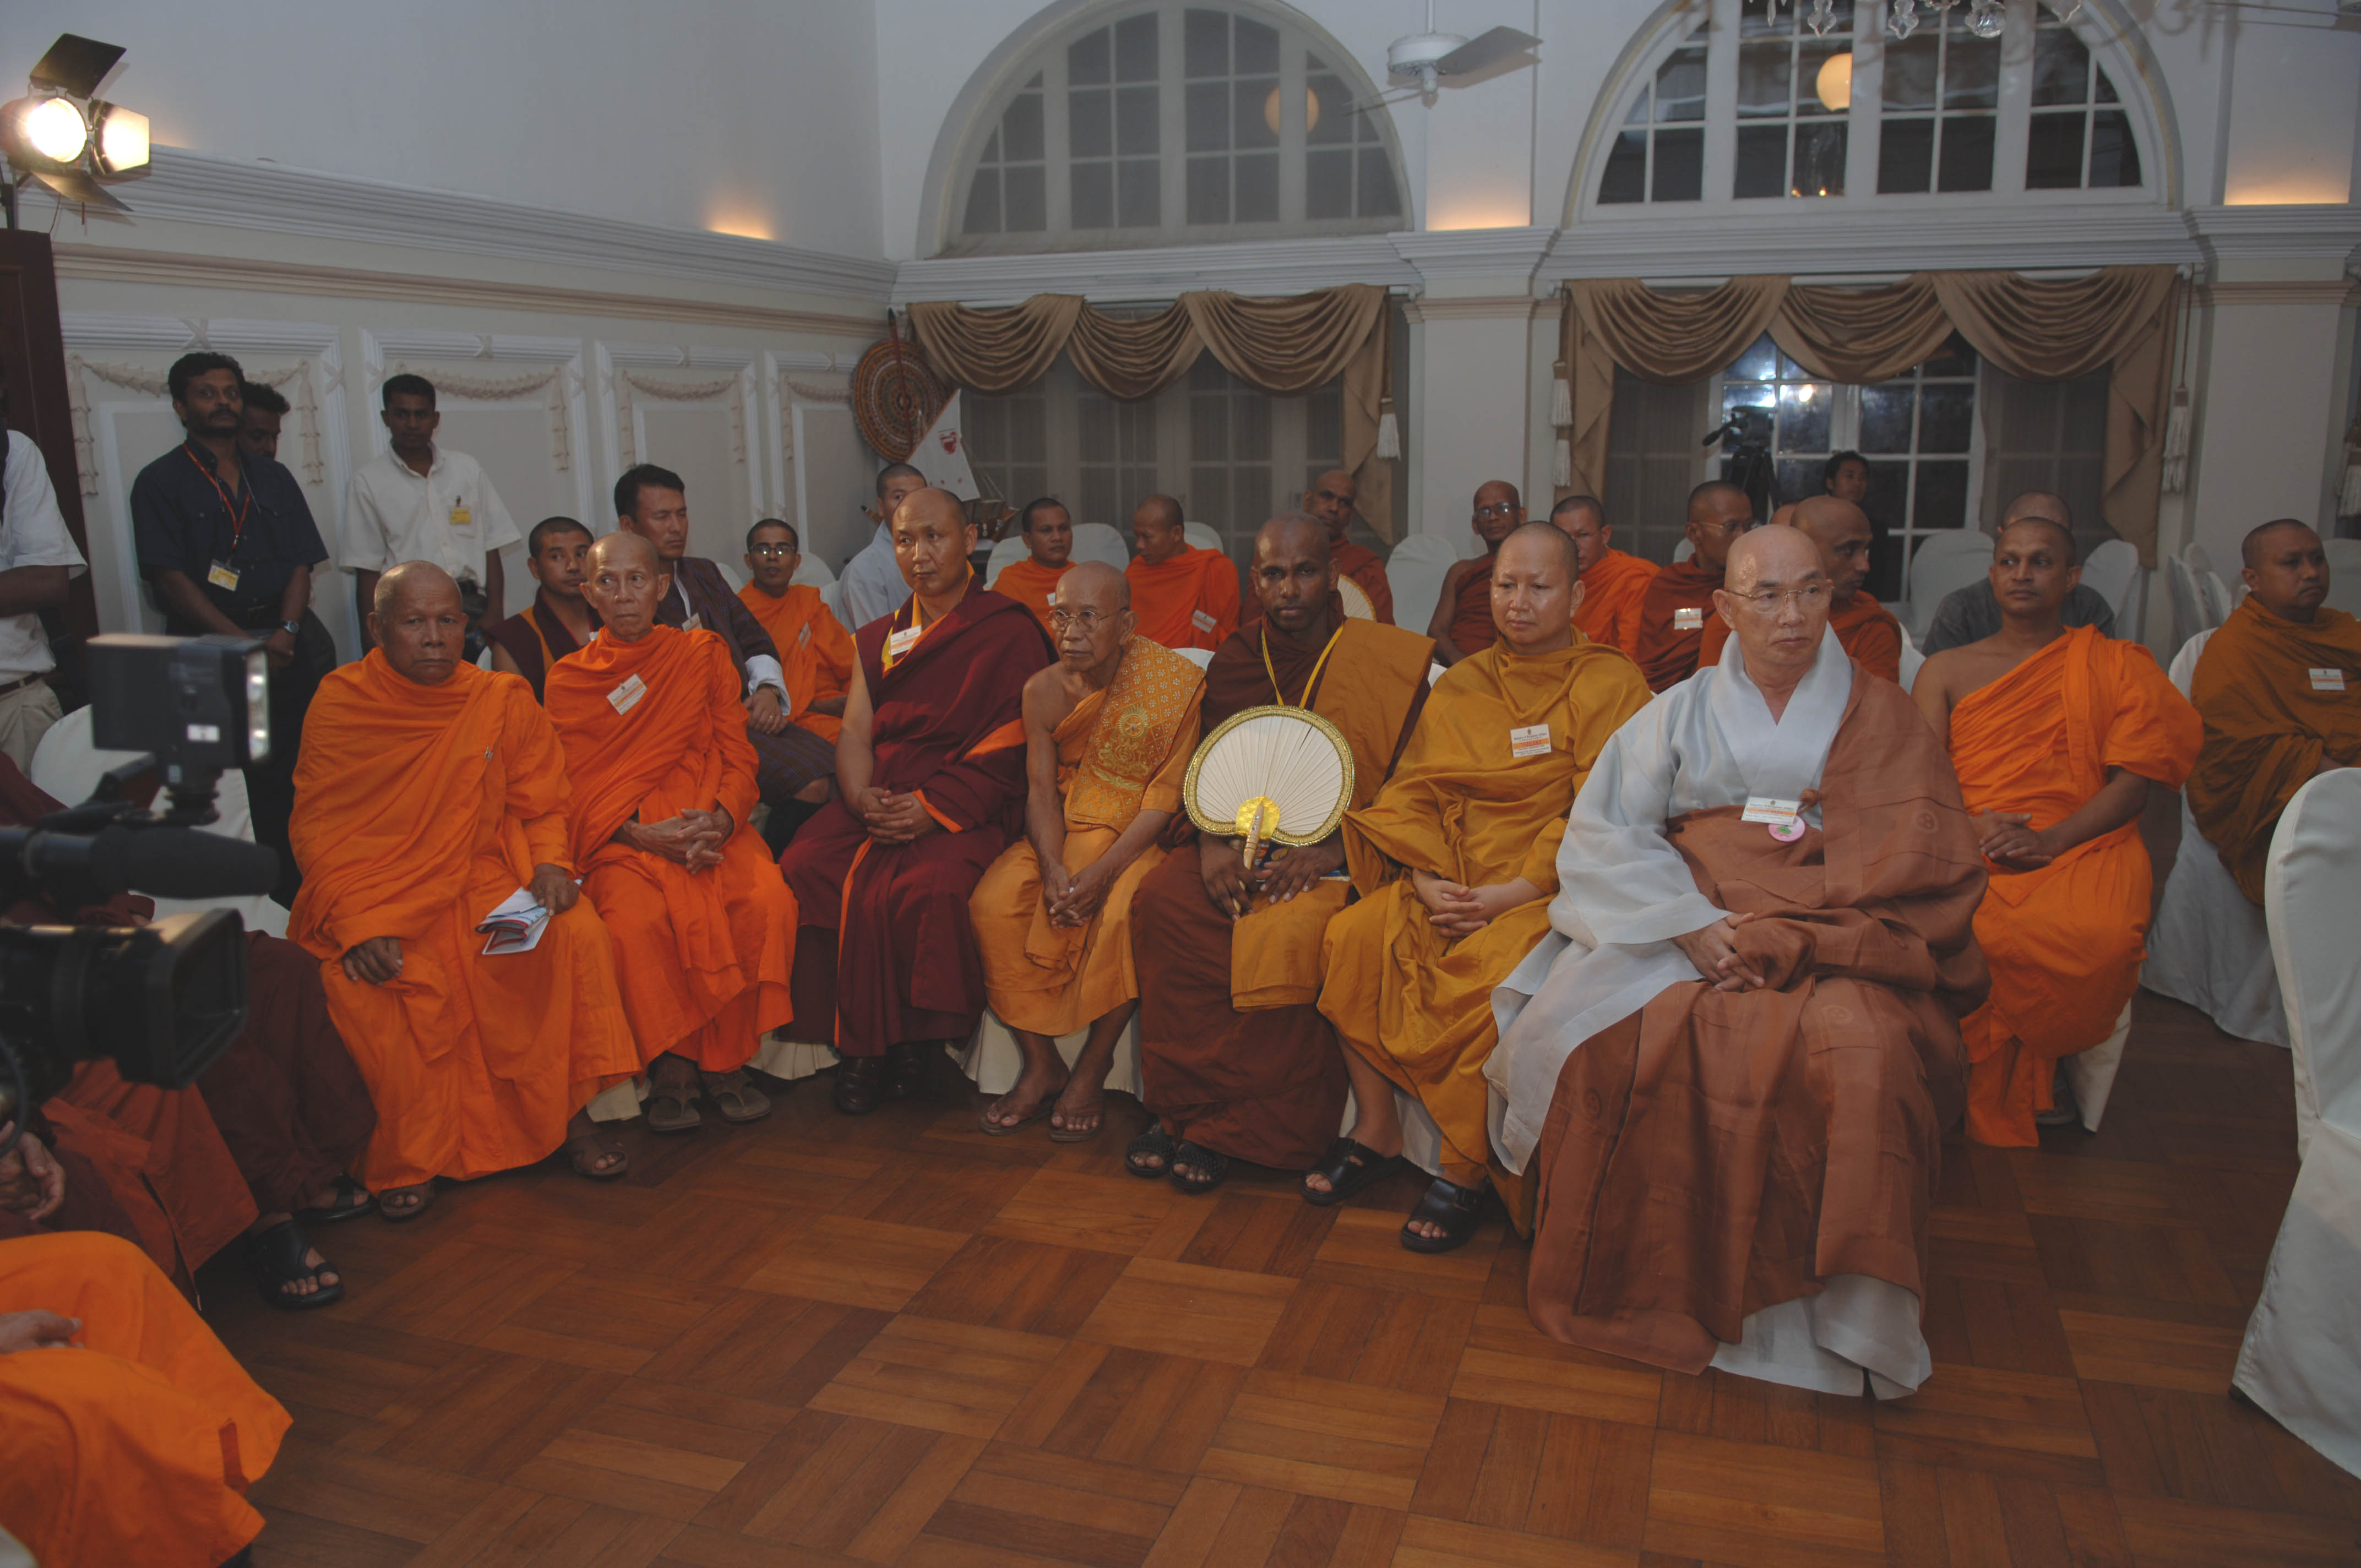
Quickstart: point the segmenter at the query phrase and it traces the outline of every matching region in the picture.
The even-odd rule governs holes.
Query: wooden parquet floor
[[[925,1098],[853,1121],[827,1108],[825,1079],[794,1086],[767,1124],[660,1141],[632,1128],[631,1178],[597,1187],[554,1165],[445,1190],[428,1216],[397,1227],[368,1217],[324,1234],[351,1288],[337,1309],[284,1316],[261,1305],[234,1267],[207,1270],[212,1317],[231,1348],[296,1417],[288,1445],[254,1496],[270,1520],[254,1552],[262,1568],[749,1568],[779,1564],[1131,1568],[1783,1565],[2350,1563],[2361,1560],[2361,1486],[2224,1391],[2294,1172],[2288,1055],[2222,1036],[2192,1011],[2147,994],[2103,1131],[2050,1130],[2037,1151],[1947,1148],[1926,1321],[1937,1371],[1915,1399],[1889,1405],[1653,1369],[1557,1345],[1533,1330],[1521,1305],[1526,1253],[1495,1219],[1466,1251],[1438,1259],[1403,1253],[1393,1235],[1418,1187],[1404,1178],[1337,1212],[1301,1204],[1287,1176],[1245,1170],[1208,1200],[1125,1177],[1119,1150],[1145,1118],[1125,1099],[1093,1145],[977,1135],[978,1096],[944,1063]]]

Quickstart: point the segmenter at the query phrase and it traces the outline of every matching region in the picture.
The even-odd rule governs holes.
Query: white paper
[[[529,891],[522,887],[489,913],[477,929],[490,934],[483,952],[487,957],[531,951],[535,948],[549,926],[548,911],[537,902]],[[526,923],[521,934],[509,928],[517,921]]]

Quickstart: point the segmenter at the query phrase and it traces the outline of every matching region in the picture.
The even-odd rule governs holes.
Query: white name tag
[[[2315,669],[2309,670],[2311,688],[2315,691],[2342,692],[2346,689],[2345,672],[2341,668]]]
[[[1510,732],[1512,759],[1522,759],[1548,754],[1552,749],[1551,728],[1545,723],[1528,727],[1512,728]]]
[[[1207,631],[1213,630],[1217,623],[1213,616],[1202,610],[1192,612],[1191,621],[1198,630]]]
[[[1676,630],[1701,630],[1704,624],[1704,610],[1700,608],[1675,608],[1674,614],[1674,626]]]
[[[889,633],[887,640],[887,654],[893,659],[897,660],[904,656],[911,647],[915,645],[922,635],[922,628],[914,627]]]
[[[1782,828],[1793,826],[1798,818],[1802,808],[1800,800],[1750,795],[1742,812],[1741,820],[1752,823],[1762,823]]]
[[[647,688],[642,678],[634,673],[608,694],[608,700],[619,714],[628,713],[644,696]]]
[[[210,567],[206,577],[210,585],[232,592],[236,591],[241,577],[241,572],[225,563],[214,562]]]
[[[811,640],[812,633],[810,625],[807,623],[799,630],[796,641],[796,645],[799,649],[808,644]]]
[[[701,616],[697,613],[691,612],[686,619],[682,626],[683,631],[695,631],[702,629]]]

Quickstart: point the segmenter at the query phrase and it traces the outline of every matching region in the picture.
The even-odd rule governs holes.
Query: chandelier
[[[1928,19],[1955,8],[1960,0],[1887,0],[1883,6],[1887,32],[1896,39],[1907,38],[1916,31],[1923,13]],[[1970,0],[1966,27],[1978,38],[1997,38],[2004,29],[2005,18],[2003,0]],[[1825,36],[1837,23],[1834,0],[1810,0],[1807,11],[1805,0],[1792,0],[1806,24],[1816,36]],[[2059,14],[2061,21],[2070,23],[2081,7],[2081,0],[2070,0]],[[1775,0],[1773,5],[1784,6],[1791,0]]]

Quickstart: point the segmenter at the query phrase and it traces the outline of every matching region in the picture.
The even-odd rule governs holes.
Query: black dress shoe
[[[884,1081],[884,1060],[876,1057],[845,1057],[839,1066],[831,1097],[836,1110],[847,1115],[862,1115],[873,1112],[878,1106]]]
[[[885,1076],[884,1091],[886,1097],[895,1100],[905,1100],[916,1095],[922,1088],[927,1067],[926,1044],[919,1042],[902,1042],[890,1046],[885,1059]]]

